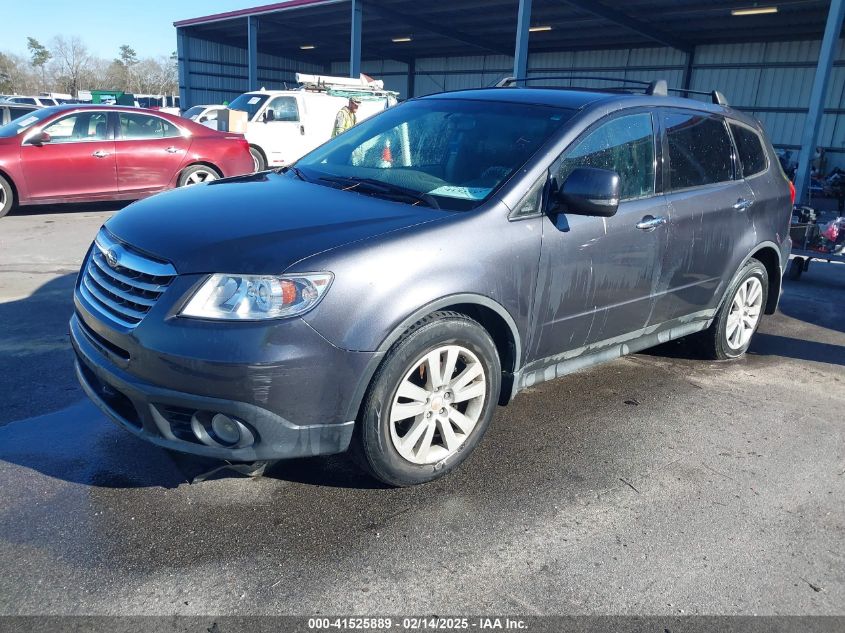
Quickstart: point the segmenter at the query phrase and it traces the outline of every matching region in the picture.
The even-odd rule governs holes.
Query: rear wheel
[[[188,186],[209,182],[219,179],[222,176],[214,169],[205,165],[194,165],[185,169],[180,176],[178,185],[179,187]]]
[[[2,176],[0,176],[0,218],[8,214],[8,213],[12,208],[14,204],[14,191],[12,188],[10,183]]]
[[[256,172],[263,171],[266,167],[266,162],[262,153],[258,148],[251,146],[250,149],[250,153],[252,157],[254,165],[254,171]]]
[[[759,326],[767,300],[768,290],[768,276],[765,266],[757,260],[753,259],[744,265],[727,294],[727,298],[710,327],[704,334],[707,355],[713,359],[726,360],[740,357],[746,352]]]
[[[495,345],[487,332],[476,322],[458,313],[438,312],[416,323],[391,350],[373,379],[356,430],[356,450],[359,461],[377,479],[394,486],[405,486],[432,481],[453,470],[465,460],[481,439],[493,416],[498,399],[501,376],[500,362]]]

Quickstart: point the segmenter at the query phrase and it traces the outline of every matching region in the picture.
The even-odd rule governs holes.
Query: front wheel
[[[744,265],[728,292],[726,300],[719,310],[711,326],[705,333],[706,351],[708,356],[717,360],[726,360],[740,357],[746,352],[759,326],[767,300],[769,284],[765,266],[757,260],[753,259]]]
[[[266,169],[266,163],[262,152],[257,148],[253,146],[250,146],[250,154],[252,158],[254,167],[254,172],[258,172],[262,171]]]
[[[439,478],[459,466],[478,444],[493,416],[498,399],[501,381],[501,368],[497,350],[489,334],[476,322],[458,313],[437,312],[417,322],[391,350],[373,379],[358,424],[355,450],[363,466],[376,478],[389,485],[404,486],[427,482]]]

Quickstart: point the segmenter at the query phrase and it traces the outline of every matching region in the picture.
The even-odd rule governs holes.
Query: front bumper
[[[141,326],[132,333],[121,333],[106,327],[87,311],[84,301],[76,295],[77,310],[70,322],[71,341],[77,357],[76,372],[85,392],[106,415],[132,434],[161,447],[191,454],[233,461],[275,460],[343,452],[347,449],[353,433],[355,404],[362,395],[374,355],[349,352],[331,346],[300,320],[288,324],[291,338],[297,340],[286,347],[293,358],[261,363],[236,359],[229,362],[206,358],[214,351],[191,356],[169,354],[143,346],[136,338]],[[249,444],[225,446],[196,432],[194,418],[207,421],[217,412],[235,419],[248,430]],[[239,332],[221,330],[218,352],[222,354]],[[166,323],[158,323],[153,339],[166,346]],[[183,329],[171,345],[184,352],[187,332]],[[247,348],[255,340],[243,335],[241,341]],[[142,325],[150,327],[152,312]],[[207,344],[209,339],[202,335],[200,342]]]

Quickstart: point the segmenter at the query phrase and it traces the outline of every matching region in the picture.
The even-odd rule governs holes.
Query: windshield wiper
[[[319,180],[344,185],[344,190],[351,190],[381,195],[392,198],[403,198],[407,200],[413,200],[435,209],[441,209],[435,198],[429,194],[375,179],[367,178],[336,176],[322,176]]]
[[[292,165],[288,166],[282,167],[277,170],[278,173],[283,173],[292,172],[295,176],[301,180],[307,182],[311,182],[304,174],[300,169]]]

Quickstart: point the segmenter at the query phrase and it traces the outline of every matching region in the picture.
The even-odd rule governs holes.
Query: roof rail
[[[501,87],[506,88],[521,84],[551,80],[578,80],[603,81],[611,82],[621,84],[629,84],[633,86],[642,87],[645,94],[652,95],[666,96],[667,85],[665,80],[646,81],[614,77],[579,75],[561,75],[559,76],[553,76],[522,78],[517,78],[512,76],[504,78],[495,84],[496,87]]]
[[[716,90],[708,91],[701,91],[688,89],[674,88],[668,88],[668,92],[676,92],[686,94],[696,94],[709,96],[713,104],[727,106],[728,104],[726,97],[720,92]]]

